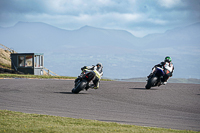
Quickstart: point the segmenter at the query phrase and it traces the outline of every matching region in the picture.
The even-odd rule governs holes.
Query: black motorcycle
[[[146,89],[150,89],[151,87],[160,86],[162,82],[163,77],[165,74],[164,70],[162,68],[158,67],[156,67],[154,73],[153,71],[153,75],[152,73],[148,78],[147,83],[145,87]]]
[[[86,90],[88,90],[90,87],[90,82],[93,81],[96,76],[96,73],[94,71],[85,69],[85,71],[84,69],[80,76],[77,76],[79,77],[75,80],[75,84],[73,90],[72,88],[72,93],[78,94],[79,92],[85,89]]]

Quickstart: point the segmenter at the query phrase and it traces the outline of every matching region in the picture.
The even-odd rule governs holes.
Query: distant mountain
[[[83,47],[89,47],[87,46],[94,47],[100,47],[104,46],[109,47],[113,47],[122,46],[131,47],[134,41],[135,41],[139,38],[134,37],[133,35],[126,31],[118,30],[109,30],[103,29],[87,26],[85,26],[77,30],[72,31],[59,29],[50,25],[49,25],[42,23],[30,23],[20,22],[15,25],[15,26],[7,28],[2,28],[0,29],[1,41],[2,44],[8,43],[12,48],[13,46],[17,51],[26,50],[30,50],[39,51],[38,47],[34,47],[36,46],[40,46],[41,51],[42,51],[49,47],[53,46],[55,48],[52,50],[58,49],[58,47],[65,47],[67,48],[72,46]],[[18,47],[14,47],[19,43]],[[28,46],[29,47],[28,49],[24,48]],[[13,39],[8,39],[8,38],[12,38]],[[47,49],[50,50],[52,49]]]
[[[187,46],[191,44],[194,45],[199,45],[200,31],[200,21],[199,23],[195,23],[195,24],[184,27],[174,28],[176,29],[169,30],[162,34],[152,34],[148,35],[143,38],[147,44],[148,41],[149,43],[157,45],[160,42],[161,45],[165,45],[173,47],[176,46],[180,47],[181,46]]]
[[[98,62],[102,62],[104,66],[104,76],[109,78],[118,79],[140,77],[144,77],[150,73],[152,67],[164,59],[164,57],[168,55],[172,57],[175,66],[174,77],[181,78],[200,78],[200,71],[198,67],[200,64],[200,23],[196,23],[185,27],[180,27],[166,31],[165,33],[159,33],[148,35],[142,38],[139,38],[124,30],[105,29],[88,26],[81,27],[80,29],[74,30],[64,30],[44,23],[36,22],[38,23],[22,22],[18,22],[15,26],[6,28],[0,27],[0,43],[12,48],[18,52],[36,52],[34,53],[42,52],[45,56],[45,67],[60,75],[75,76],[79,75],[81,66],[95,64]]]

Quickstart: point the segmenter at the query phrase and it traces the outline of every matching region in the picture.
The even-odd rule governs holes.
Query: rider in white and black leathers
[[[84,69],[91,70],[93,70],[96,74],[96,76],[93,81],[93,84],[89,86],[91,87],[89,88],[98,89],[99,88],[99,84],[100,80],[103,75],[103,65],[101,63],[97,63],[95,67],[94,65],[92,66],[85,66],[81,68],[82,72]]]
[[[152,75],[155,70],[155,67],[160,67],[164,69],[165,75],[164,75],[162,80],[161,80],[163,85],[165,85],[166,84],[168,79],[170,78],[168,77],[172,77],[172,75],[174,68],[173,64],[171,60],[171,57],[167,56],[167,58],[166,56],[164,62],[160,62],[162,63],[156,65],[152,68],[152,72],[151,73],[148,77],[148,78]]]

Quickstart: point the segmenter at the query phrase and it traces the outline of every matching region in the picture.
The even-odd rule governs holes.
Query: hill
[[[10,53],[10,51],[6,50],[0,48],[0,67],[10,69],[11,67]]]
[[[10,56],[11,52],[9,50],[1,49],[0,47],[0,73],[7,73],[18,74],[16,73],[21,74],[20,72],[17,72],[11,69],[11,61]],[[1,46],[3,46],[2,43]]]
[[[158,33],[149,35],[142,38],[138,38],[128,32],[123,30],[105,29],[88,26],[81,27],[80,29],[74,30],[68,30],[60,29],[44,23],[39,23],[18,22],[15,26],[6,28],[0,28],[0,39],[1,43],[20,52],[44,53],[45,59],[45,66],[59,75],[75,77],[80,74],[80,67],[87,65],[94,65],[98,62],[102,62],[104,66],[104,76],[113,79],[119,79],[140,77],[144,77],[150,73],[151,69],[154,65],[159,63],[163,60],[165,56],[171,56],[175,67],[174,78],[196,78],[200,79],[200,71],[198,67],[200,64],[200,39],[200,23],[197,23],[183,27],[179,27],[169,30],[164,33]]]

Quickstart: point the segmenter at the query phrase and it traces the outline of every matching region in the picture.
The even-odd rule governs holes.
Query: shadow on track
[[[71,94],[78,95],[71,92],[54,92],[54,93],[67,94]],[[77,93],[80,94],[88,94],[86,93]]]
[[[154,88],[149,89],[143,88],[129,88],[129,89],[142,90],[159,90]]]
[[[144,88],[128,88],[130,89],[143,90],[147,90]]]

